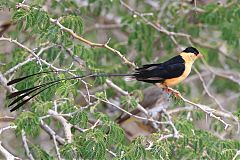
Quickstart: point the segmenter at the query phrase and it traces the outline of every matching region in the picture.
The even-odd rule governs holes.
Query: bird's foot
[[[173,94],[176,98],[180,98],[181,94],[180,92],[172,88],[168,87],[164,88],[164,90],[168,93],[169,93]]]

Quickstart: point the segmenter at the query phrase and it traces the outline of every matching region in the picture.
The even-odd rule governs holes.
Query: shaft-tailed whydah
[[[127,77],[130,79],[150,83],[154,84],[162,88],[166,88],[171,87],[176,85],[182,81],[188,76],[191,71],[192,66],[195,60],[203,56],[195,47],[189,47],[184,50],[178,55],[164,62],[155,64],[147,64],[135,69],[135,72],[127,74],[118,74],[98,73],[81,76],[78,76],[61,79],[56,80],[49,82],[44,83],[40,85],[25,89],[11,93],[8,97],[9,99],[16,98],[8,106],[14,106],[10,111],[14,111],[22,106],[36,96],[45,90],[51,87],[60,83],[68,80],[81,79],[91,77],[101,77],[120,76]],[[8,82],[7,85],[10,85],[18,83],[26,79],[34,76],[38,76],[42,74],[47,74],[56,71],[49,71],[45,72],[41,72],[23,77],[14,79]]]

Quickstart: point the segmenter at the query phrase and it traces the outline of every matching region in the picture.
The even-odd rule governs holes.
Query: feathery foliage
[[[110,77],[113,83],[127,92],[123,94],[115,88],[108,84],[105,77],[65,81],[46,90],[29,103],[23,106],[12,125],[17,125],[16,134],[21,135],[23,129],[29,141],[30,151],[35,159],[56,159],[58,153],[65,159],[92,159],[101,160],[106,159],[127,160],[150,159],[168,160],[173,159],[216,159],[221,160],[232,159],[240,148],[239,136],[236,123],[239,123],[240,109],[239,90],[240,78],[238,74],[240,70],[239,38],[240,12],[239,1],[230,0],[223,4],[218,4],[214,2],[203,4],[199,1],[195,7],[191,1],[147,1],[91,0],[87,1],[63,0],[37,0],[26,2],[21,6],[20,1],[6,0],[0,0],[0,9],[9,9],[12,24],[14,29],[10,29],[2,36],[12,38],[30,49],[32,53],[19,45],[12,46],[11,54],[0,55],[0,60],[6,64],[1,65],[0,73],[5,73],[15,66],[30,58],[34,58],[10,73],[3,75],[10,79],[14,77],[20,77],[43,71],[56,70],[65,70],[65,72],[50,73],[32,77],[13,86],[20,90],[55,80],[70,77],[76,75],[86,75],[92,73],[129,73],[134,71],[123,62],[123,56],[140,66],[147,63],[158,63],[175,56],[179,49],[178,47],[195,46],[203,53],[208,67],[200,62],[196,62],[196,67],[201,73],[210,92],[213,93],[231,116],[217,115],[226,122],[233,124],[229,130],[224,130],[223,124],[202,111],[193,107],[189,109],[189,105],[178,99],[168,98],[171,103],[166,107],[161,107],[168,113],[178,107],[179,111],[171,113],[172,121],[179,134],[179,138],[174,137],[174,129],[170,123],[164,124],[158,124],[151,121],[169,121],[162,109],[155,115],[152,110],[149,115],[139,114],[149,120],[129,119],[126,124],[136,120],[135,124],[130,125],[130,133],[123,124],[117,124],[117,120],[135,109],[145,101],[159,95],[144,97],[145,89],[151,85],[138,82],[127,82],[122,78]],[[187,83],[177,85],[178,90],[191,101],[203,104],[225,113],[208,95],[202,86],[202,82],[198,80],[197,74],[193,72]],[[36,139],[40,137],[42,132],[46,132],[41,124],[41,120],[52,129],[48,134],[51,138],[48,143],[52,143],[53,136],[61,136],[57,141],[57,146],[51,144],[52,150],[45,149]],[[75,37],[71,34],[71,32],[91,42],[87,42]],[[66,132],[70,132],[71,141],[69,141]],[[122,1],[130,6],[132,10],[123,5]],[[119,109],[124,109],[126,113],[120,113]],[[157,116],[156,120],[152,120],[150,116]],[[140,126],[141,131],[137,130],[134,126]],[[231,119],[234,115],[238,116],[235,120]],[[26,159],[25,155],[21,155],[22,159]],[[112,51],[109,47],[113,48],[118,51]],[[151,106],[150,101],[145,107]],[[35,57],[33,53],[37,55],[41,60]],[[159,100],[157,106],[163,102]],[[207,69],[212,67],[212,72]],[[119,107],[115,108],[111,103]],[[65,129],[69,126],[70,130]]]

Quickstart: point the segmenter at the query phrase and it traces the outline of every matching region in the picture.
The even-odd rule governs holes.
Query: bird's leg
[[[181,94],[180,93],[180,92],[172,88],[167,86],[168,85],[164,85],[164,88],[163,88],[167,93],[171,93],[174,94],[175,97],[179,98]]]
[[[181,96],[180,92],[172,88],[168,87],[168,90],[173,94],[174,94],[175,97],[180,98],[180,94]]]
[[[180,92],[172,88],[167,86],[166,84],[162,83],[157,83],[156,85],[161,88],[164,90],[162,91],[164,91],[170,94],[170,93],[174,94],[175,97],[179,98],[181,96]]]

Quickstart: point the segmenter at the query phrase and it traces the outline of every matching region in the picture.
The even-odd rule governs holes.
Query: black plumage
[[[142,82],[153,83],[158,85],[159,83],[165,87],[171,86],[177,84],[186,78],[190,72],[192,64],[196,58],[202,56],[197,49],[192,47],[188,47],[179,55],[172,58],[165,62],[156,64],[148,64],[136,69],[135,72],[128,74],[109,74],[105,73],[95,74],[90,74],[88,75],[71,77],[63,79],[58,79],[54,81],[44,83],[36,86],[11,93],[8,97],[10,99],[16,98],[10,103],[9,107],[14,106],[10,111],[12,112],[22,106],[36,96],[45,90],[64,81],[68,80],[81,79],[91,77],[98,77],[123,76],[127,76]],[[43,74],[48,74],[56,71],[48,71],[46,72],[42,72],[14,79],[9,81],[7,85],[10,85],[18,83],[24,80],[33,76],[39,76]]]
[[[178,55],[163,63],[155,64],[144,65],[143,67],[139,68],[137,68],[135,73],[134,76],[136,79],[136,80],[145,82],[150,83],[159,83],[164,82],[165,79],[169,79],[178,77],[184,73],[185,67],[183,58],[179,55]]]
[[[196,48],[192,47],[188,47],[184,50],[183,51],[183,52],[188,53],[193,53],[197,56],[199,53],[199,52]]]

